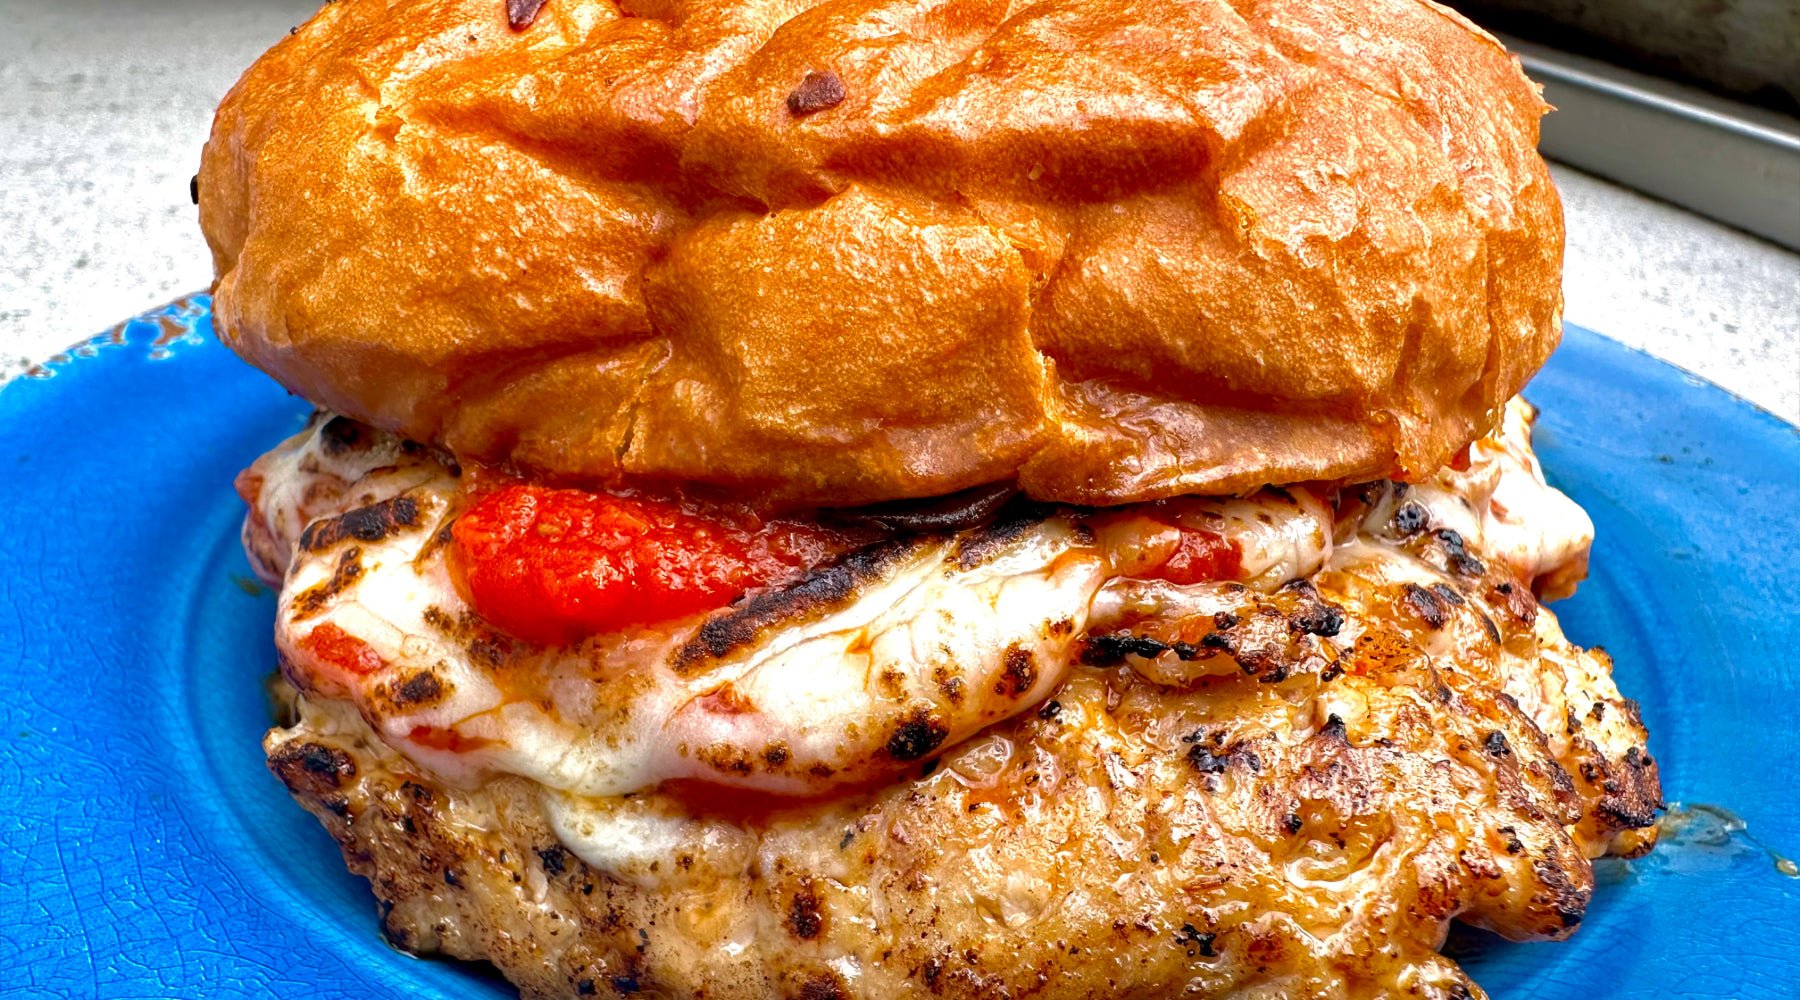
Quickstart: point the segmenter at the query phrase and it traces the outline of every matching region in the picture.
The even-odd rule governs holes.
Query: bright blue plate
[[[0,391],[0,779],[0,997],[511,996],[503,983],[471,965],[409,959],[382,944],[366,884],[346,874],[333,843],[265,771],[258,743],[270,719],[262,683],[272,668],[272,596],[253,582],[237,541],[242,507],[229,487],[234,473],[299,425],[307,407],[216,344],[204,297],[136,320]],[[1574,328],[1527,394],[1544,408],[1537,441],[1550,477],[1590,511],[1599,529],[1591,580],[1558,609],[1571,636],[1613,651],[1620,687],[1641,700],[1669,799],[1725,807],[1747,822],[1747,832],[1705,814],[1643,861],[1602,863],[1601,888],[1579,933],[1567,944],[1512,945],[1472,932],[1455,932],[1447,947],[1498,998],[1694,997],[1750,999],[1800,996],[1800,881],[1781,875],[1773,851],[1800,851],[1800,430],[1667,365]]]

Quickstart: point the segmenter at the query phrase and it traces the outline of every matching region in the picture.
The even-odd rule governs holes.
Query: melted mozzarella
[[[1435,526],[1454,528],[1488,557],[1502,559],[1520,579],[1529,581],[1547,600],[1568,595],[1584,575],[1594,532],[1592,521],[1582,508],[1548,483],[1531,446],[1531,425],[1536,411],[1521,398],[1509,402],[1499,429],[1471,445],[1468,470],[1443,469],[1430,481],[1414,488],[1411,495],[1429,509]]]
[[[708,872],[748,872],[755,857],[752,837],[734,825],[715,822],[674,810],[666,801],[643,797],[585,797],[547,790],[540,796],[545,814],[558,840],[587,864],[618,879],[646,886],[663,882],[679,854],[702,855],[693,859]]]

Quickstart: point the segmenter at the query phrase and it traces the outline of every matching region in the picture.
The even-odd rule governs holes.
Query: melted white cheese
[[[1503,560],[1519,578],[1532,583],[1548,597],[1567,596],[1583,574],[1594,533],[1592,521],[1580,506],[1549,484],[1531,447],[1531,425],[1535,411],[1520,397],[1509,402],[1499,429],[1471,445],[1470,468],[1461,472],[1446,468],[1417,491],[1437,519],[1459,531],[1486,556]]]

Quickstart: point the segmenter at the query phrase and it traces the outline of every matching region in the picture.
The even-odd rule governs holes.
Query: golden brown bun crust
[[[509,30],[503,0],[338,0],[255,64],[221,105],[200,173],[201,220],[215,257],[218,330],[232,348],[314,402],[481,461],[512,462],[537,475],[598,481],[637,477],[719,484],[797,502],[852,503],[934,494],[1011,477],[1041,499],[1104,504],[1311,479],[1425,474],[1489,425],[1557,343],[1562,233],[1559,204],[1535,145],[1543,104],[1510,55],[1460,18],[1424,0],[1125,2],[668,2],[623,4],[552,0],[527,30]],[[788,98],[811,71],[839,77],[842,102],[797,116]]]

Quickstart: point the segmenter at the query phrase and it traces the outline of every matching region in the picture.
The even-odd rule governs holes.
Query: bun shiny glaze
[[[540,478],[604,483],[640,479],[713,484],[793,503],[853,504],[931,495],[1004,480],[1041,499],[1101,505],[1313,479],[1426,475],[1493,422],[1558,341],[1562,231],[1558,201],[1535,145],[1543,102],[1503,47],[1456,15],[1422,0],[1142,3],[861,2],[611,3],[550,0],[527,28],[512,29],[503,0],[337,0],[253,65],[220,107],[200,173],[201,221],[215,258],[218,332],[238,352],[313,402],[483,462],[510,463]]]

